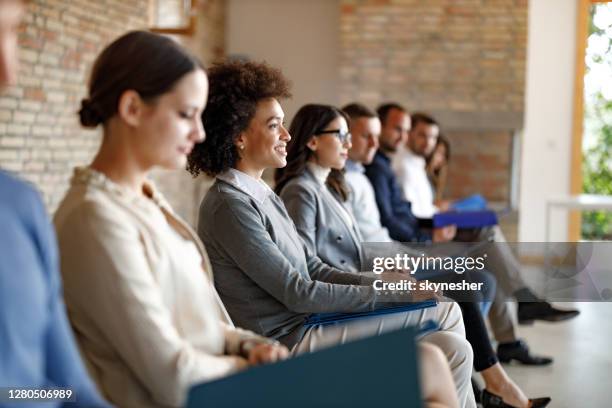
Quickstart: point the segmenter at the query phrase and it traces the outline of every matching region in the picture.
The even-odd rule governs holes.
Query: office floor
[[[553,365],[546,367],[527,367],[515,365],[506,365],[507,372],[528,395],[533,397],[549,395],[554,399],[549,407],[562,408],[597,408],[612,407],[612,332],[612,302],[592,302],[590,303],[556,303],[560,306],[577,307],[582,312],[578,317],[567,322],[557,323],[537,323],[533,326],[520,326],[520,336],[526,339],[533,351],[555,357]]]

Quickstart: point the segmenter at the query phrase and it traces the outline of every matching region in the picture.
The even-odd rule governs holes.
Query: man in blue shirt
[[[72,402],[58,400],[44,403],[45,407],[57,407],[64,403],[69,406],[108,407],[101,398],[86,371],[77,349],[66,314],[62,297],[60,276],[58,270],[58,259],[54,232],[38,193],[29,185],[0,170],[0,387],[9,387],[14,391],[26,388],[42,390],[56,387],[72,390]],[[0,0],[0,88],[15,80],[17,37],[16,32],[22,12],[21,2],[17,0]],[[41,401],[10,400],[9,390],[4,389],[0,398],[0,406],[14,406],[19,407],[40,406]]]

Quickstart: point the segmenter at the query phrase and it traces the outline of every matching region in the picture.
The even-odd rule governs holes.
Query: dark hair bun
[[[82,126],[92,128],[96,127],[103,122],[103,119],[95,107],[92,103],[90,99],[83,99],[81,102],[81,107],[78,113],[80,118],[80,122]]]

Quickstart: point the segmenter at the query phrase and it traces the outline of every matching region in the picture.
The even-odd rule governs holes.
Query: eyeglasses
[[[325,130],[315,133],[315,135],[328,134],[332,134],[336,136],[337,136],[341,143],[344,143],[351,142],[352,138],[352,137],[351,133],[347,131],[345,132],[339,129],[334,129],[336,130]]]

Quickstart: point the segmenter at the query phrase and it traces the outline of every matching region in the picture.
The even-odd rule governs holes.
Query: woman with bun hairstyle
[[[75,169],[70,188],[54,216],[58,234],[66,302],[71,322],[83,355],[103,394],[115,405],[129,407],[177,407],[183,405],[188,388],[195,383],[220,378],[254,364],[277,361],[287,356],[287,348],[253,333],[234,328],[212,284],[212,271],[204,248],[192,229],[176,215],[146,176],[153,167],[184,169],[187,154],[205,137],[200,118],[207,100],[208,79],[199,62],[174,41],[156,34],[136,30],[118,38],[99,55],[92,70],[88,98],[84,100],[79,114],[83,126],[93,128],[102,125],[103,136],[100,148],[91,165]]]
[[[342,271],[323,262],[302,241],[281,199],[262,180],[263,171],[286,166],[287,144],[291,138],[284,125],[284,112],[278,100],[289,96],[289,84],[280,71],[262,63],[236,61],[219,64],[208,70],[210,85],[210,98],[202,117],[207,136],[206,140],[194,148],[188,159],[188,170],[195,176],[204,173],[217,178],[201,203],[198,232],[209,252],[214,271],[215,286],[235,323],[286,345],[295,354],[309,352],[408,326],[416,326],[430,319],[437,321],[442,330],[427,335],[421,340],[439,347],[449,362],[461,407],[476,407],[470,383],[472,359],[472,351],[466,340],[460,310],[455,303],[444,302],[432,308],[358,320],[326,326],[308,327],[305,323],[310,314],[329,312],[356,312],[376,309],[389,300],[372,286],[374,279],[359,274]],[[403,300],[421,300],[439,295],[430,292],[417,299],[404,294]]]

